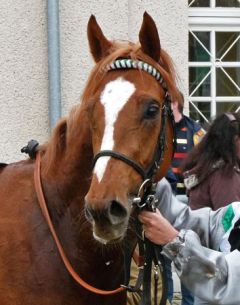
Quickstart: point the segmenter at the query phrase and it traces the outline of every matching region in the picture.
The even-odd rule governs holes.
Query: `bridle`
[[[120,160],[133,168],[141,176],[143,181],[140,187],[137,195],[132,202],[139,210],[146,209],[153,212],[156,210],[156,206],[157,200],[155,196],[156,184],[154,181],[155,174],[160,168],[161,163],[164,157],[164,153],[167,121],[170,117],[174,132],[174,120],[170,104],[170,97],[167,90],[167,87],[159,71],[158,71],[152,66],[144,62],[128,59],[118,59],[111,63],[107,68],[108,71],[120,69],[140,69],[150,74],[158,81],[165,91],[164,101],[161,113],[161,125],[153,157],[147,169],[143,168],[139,163],[120,152],[111,150],[102,150],[95,155],[93,161],[93,168],[99,158],[108,156]],[[136,218],[136,231],[138,239],[138,243],[140,251],[140,255],[144,257],[144,268],[139,270],[138,279],[135,286],[125,285],[127,290],[133,292],[140,288],[140,283],[143,283],[143,292],[140,305],[147,305],[151,304],[151,275],[152,263],[154,263],[156,269],[160,270],[162,277],[162,285],[163,287],[160,305],[166,304],[167,300],[167,283],[164,259],[161,253],[161,247],[153,244],[150,240],[138,237],[143,235],[142,226]],[[124,255],[125,281],[127,283],[129,282],[131,259],[131,255],[129,254],[128,247],[125,247]],[[155,277],[155,284],[154,303],[157,304],[157,284],[158,278]],[[175,149],[175,133],[173,143]]]
[[[149,180],[153,181],[154,176],[159,168],[160,168],[160,164],[163,159],[164,155],[165,140],[167,121],[169,117],[173,126],[174,124],[174,120],[170,105],[170,97],[168,93],[166,83],[158,70],[149,64],[142,61],[135,60],[129,59],[117,59],[107,66],[107,71],[122,69],[137,69],[142,70],[153,76],[159,83],[165,91],[165,95],[163,105],[161,111],[161,126],[158,137],[153,158],[149,165],[147,169],[144,169],[142,165],[137,162],[124,154],[120,152],[111,150],[104,150],[100,151],[94,156],[93,161],[93,168],[99,158],[109,156],[107,157],[112,157],[126,163],[137,171],[142,178],[144,185],[150,185]],[[148,183],[145,182],[148,181]]]
[[[158,138],[156,146],[154,155],[152,161],[147,169],[145,170],[137,161],[133,160],[124,154],[122,153],[111,150],[103,150],[97,153],[94,157],[93,162],[93,166],[95,165],[98,159],[102,157],[109,156],[122,161],[134,168],[134,170],[138,172],[142,178],[143,182],[147,179],[151,179],[159,168],[160,168],[160,164],[163,158],[164,153],[166,124],[167,124],[167,118],[171,115],[169,103],[169,98],[167,94],[165,97],[164,104],[161,110],[162,110],[161,123],[161,127]]]

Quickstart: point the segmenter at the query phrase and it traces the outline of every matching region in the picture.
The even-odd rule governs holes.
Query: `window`
[[[240,0],[189,0],[189,96],[189,102],[190,116],[196,120],[203,122],[223,112],[240,110]]]
[[[188,1],[189,7],[225,7],[240,7],[240,1],[236,0],[190,0]]]

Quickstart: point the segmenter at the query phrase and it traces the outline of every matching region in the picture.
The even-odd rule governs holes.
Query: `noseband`
[[[169,116],[173,125],[174,121],[170,105],[170,99],[166,88],[166,84],[163,79],[159,71],[158,71],[152,66],[147,63],[140,61],[129,59],[118,59],[113,62],[107,66],[107,71],[115,70],[120,69],[139,69],[144,71],[153,76],[165,90],[165,95],[164,102],[161,113],[161,127],[158,138],[153,159],[147,169],[145,169],[136,161],[131,159],[127,156],[119,152],[111,150],[103,150],[97,153],[94,157],[93,162],[93,167],[97,161],[101,157],[108,156],[122,161],[131,166],[134,170],[138,172],[144,181],[148,179],[152,180],[152,179],[156,172],[160,168],[160,164],[163,158],[164,153],[165,139],[165,134],[167,122],[167,119]]]

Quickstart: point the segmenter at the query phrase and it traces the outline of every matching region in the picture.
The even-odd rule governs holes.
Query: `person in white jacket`
[[[197,296],[206,301],[206,304],[240,305],[240,290],[239,286],[240,276],[240,252],[236,249],[230,253],[231,248],[234,249],[234,245],[230,245],[229,236],[231,236],[230,240],[240,240],[240,230],[235,225],[240,223],[240,202],[234,202],[223,208],[213,212],[210,208],[204,208],[193,211],[186,205],[180,202],[172,195],[171,188],[166,179],[162,179],[160,183],[158,183],[156,195],[158,199],[158,208],[155,213],[146,211],[141,212],[138,219],[142,222],[144,231],[146,237],[156,244],[163,246],[162,253],[173,261],[177,272],[184,284]],[[232,238],[233,230],[237,235]]]

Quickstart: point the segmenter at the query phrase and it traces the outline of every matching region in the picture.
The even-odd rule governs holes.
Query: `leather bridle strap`
[[[109,150],[102,150],[94,156],[93,163],[93,168],[99,158],[105,156],[113,157],[114,158],[120,160],[124,162],[135,169],[141,176],[143,180],[143,182],[146,178],[145,170],[143,168],[140,164],[123,154],[122,153]]]
[[[60,242],[53,225],[49,214],[44,195],[42,188],[40,168],[41,158],[39,151],[36,156],[36,160],[34,174],[34,183],[36,192],[40,207],[49,227],[51,233],[55,242],[62,260],[66,268],[70,274],[76,282],[87,290],[96,294],[103,295],[111,295],[124,291],[125,289],[124,287],[120,287],[114,290],[103,290],[96,288],[92,286],[87,283],[82,279],[79,276],[73,268],[66,255]]]
[[[159,168],[162,160],[163,160],[164,156],[165,138],[167,123],[168,118],[170,118],[172,125],[174,125],[174,120],[172,112],[170,105],[170,98],[167,92],[166,91],[165,96],[164,103],[162,109],[161,122],[161,126],[156,146],[154,155],[152,161],[152,162],[147,170],[146,177],[152,179]]]

